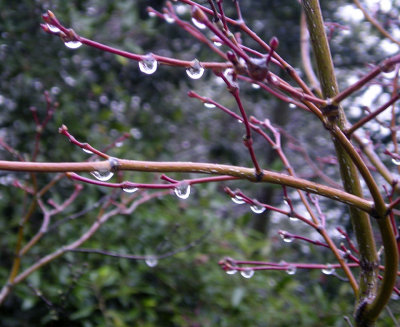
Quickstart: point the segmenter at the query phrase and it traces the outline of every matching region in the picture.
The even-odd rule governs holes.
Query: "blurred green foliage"
[[[254,217],[243,207],[234,207],[218,185],[197,186],[191,199],[183,202],[172,196],[155,199],[141,206],[129,216],[114,216],[83,246],[128,254],[147,255],[168,253],[201,238],[196,246],[160,261],[156,267],[150,268],[142,261],[121,259],[86,253],[69,253],[31,275],[26,282],[17,285],[0,310],[1,326],[140,326],[345,326],[343,315],[351,316],[353,300],[349,286],[334,277],[321,275],[319,271],[299,271],[294,277],[281,272],[257,272],[252,279],[226,275],[216,263],[225,256],[256,260],[325,262],[330,254],[319,249],[295,245],[283,246],[279,238],[251,228]],[[28,160],[32,157],[35,127],[30,108],[35,107],[41,119],[45,114],[44,90],[49,91],[51,98],[60,105],[43,133],[38,161],[80,161],[88,156],[56,132],[63,123],[76,138],[101,149],[126,132],[132,135],[124,144],[109,151],[112,156],[144,160],[199,160],[249,165],[249,158],[240,140],[243,132],[222,113],[206,109],[185,95],[192,88],[205,96],[216,97],[228,107],[234,103],[222,86],[217,91],[209,81],[213,78],[208,71],[202,81],[189,81],[183,69],[160,67],[154,76],[145,76],[138,71],[137,63],[89,48],[67,49],[60,40],[40,31],[41,14],[50,8],[66,26],[72,26],[80,35],[123,49],[139,53],[153,52],[189,60],[210,58],[210,53],[177,27],[147,16],[147,5],[161,10],[164,1],[81,1],[7,0],[0,3],[0,136]],[[265,41],[275,34],[280,40],[280,53],[294,65],[298,65],[299,6],[292,1],[242,2],[245,19]],[[75,240],[96,218],[99,201],[111,192],[86,184],[82,195],[53,222],[55,227],[35,246],[23,262],[23,268],[56,249]],[[7,280],[15,246],[17,227],[30,199],[24,192],[12,186],[13,179],[29,184],[29,174],[1,173],[0,228],[0,279],[3,284]],[[306,120],[268,96],[258,94],[249,87],[242,90],[244,102],[255,115],[263,115],[284,125],[290,120]],[[69,196],[74,184],[64,179],[45,196],[59,202]],[[276,196],[276,188],[260,187],[251,194],[266,197],[270,204],[279,204],[282,196]],[[256,150],[264,154],[262,161],[278,171],[284,167],[256,140]],[[151,183],[157,175],[125,173],[120,178]],[[38,209],[25,232],[27,238],[35,233],[43,218]],[[38,184],[44,186],[53,176],[37,175]],[[1,158],[10,160],[17,158],[1,148]],[[231,183],[250,191],[253,185]],[[391,320],[385,316],[381,326],[391,326]],[[226,13],[236,15],[229,4]],[[270,214],[263,214],[262,220],[270,219]],[[82,210],[83,215],[70,219]]]

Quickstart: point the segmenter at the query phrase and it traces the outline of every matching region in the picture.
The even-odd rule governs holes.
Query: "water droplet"
[[[47,24],[48,29],[52,32],[55,33],[59,33],[60,31],[61,30],[57,27],[51,24]]]
[[[294,109],[292,108],[296,108],[296,105],[293,103],[289,103],[289,108]]]
[[[186,182],[182,182],[178,184],[178,185],[174,190],[175,193],[177,197],[178,197],[181,199],[186,199],[189,197],[190,193],[190,184],[189,184]]]
[[[114,174],[113,172],[106,170],[104,171],[93,171],[89,173],[94,176],[97,179],[101,181],[107,181],[112,178],[112,177]]]
[[[93,152],[92,151],[85,148],[82,148],[83,151],[88,154],[93,154]]]
[[[286,273],[289,275],[293,275],[295,274],[297,269],[296,266],[292,265],[289,265],[286,270]]]
[[[216,107],[216,105],[212,103],[206,102],[204,102],[204,106],[207,108],[210,108],[211,109]]]
[[[248,279],[252,277],[253,277],[254,273],[254,270],[252,269],[244,269],[246,270],[241,270],[240,273],[242,277],[243,275],[243,277]]]
[[[156,13],[149,11],[151,12],[148,12],[149,17],[156,17]]]
[[[240,124],[242,124],[244,122],[240,119],[239,119],[236,121]]]
[[[253,205],[251,206],[250,207],[251,211],[257,214],[259,214],[263,213],[266,209],[266,208],[260,205]]]
[[[150,55],[145,56],[143,60],[139,61],[139,67],[140,71],[146,74],[153,74],[157,69],[157,62],[153,56],[154,55],[148,54]]]
[[[400,165],[400,160],[393,158],[392,159],[392,163],[398,166]]]
[[[226,270],[226,272],[228,275],[232,275],[237,273],[237,270],[235,269],[230,269]]]
[[[128,187],[123,187],[122,190],[127,193],[133,193],[139,190],[138,189],[138,188],[131,186],[126,186]]]
[[[273,84],[277,84],[279,82],[278,78],[274,75],[271,74],[271,81]]]
[[[110,166],[110,171],[113,172],[117,171],[119,166],[119,162],[118,159],[117,159],[113,157],[109,157],[108,162]]]
[[[186,71],[187,75],[191,78],[194,79],[198,79],[202,77],[204,72],[204,68],[203,68],[200,63],[196,58],[192,63],[191,67],[187,68]]]
[[[165,13],[164,16],[165,21],[169,24],[171,24],[175,22],[175,19],[167,13]]]
[[[281,232],[280,235],[283,241],[287,243],[290,243],[294,241],[294,238],[290,235],[285,232]]]
[[[199,22],[199,21],[192,17],[192,19],[191,19],[193,23],[197,28],[201,29],[205,29],[206,27],[206,25],[202,23]]]
[[[147,256],[149,257],[146,257],[145,261],[146,265],[150,267],[154,267],[157,266],[158,262],[158,259],[156,257],[152,256]]]
[[[290,221],[295,222],[299,220],[297,217],[290,215],[289,216]]]
[[[331,264],[327,264],[326,267],[321,270],[323,274],[328,275],[330,275],[334,273],[335,269]]]
[[[231,198],[231,199],[234,203],[239,204],[244,204],[245,202],[243,198],[243,197],[237,195]]]
[[[80,41],[74,40],[69,40],[71,41],[67,41],[64,43],[66,47],[70,48],[71,49],[76,49],[83,45],[82,44]]]
[[[260,85],[256,84],[257,83],[252,83],[251,85],[253,89],[260,89]]]
[[[213,42],[215,46],[220,47],[222,46],[222,42],[216,41]]]
[[[234,70],[231,68],[227,68],[223,73],[223,74],[225,77],[226,78],[230,81],[228,82],[232,82],[233,81],[232,77],[234,73]]]

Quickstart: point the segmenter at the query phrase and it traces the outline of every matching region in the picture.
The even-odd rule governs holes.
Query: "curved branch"
[[[0,170],[26,172],[40,172],[44,173],[65,172],[80,172],[103,171],[117,168],[118,170],[152,172],[171,172],[200,173],[218,175],[226,175],[249,180],[255,182],[262,182],[288,186],[308,192],[321,195],[357,208],[372,214],[374,210],[372,202],[362,198],[335,188],[312,182],[304,179],[266,170],[263,170],[263,175],[261,179],[255,175],[255,170],[251,168],[237,166],[206,163],[182,162],[164,162],[142,161],[119,159],[112,158],[118,161],[118,166],[111,167],[109,161],[87,162],[63,162],[59,163],[41,162],[28,162],[0,161]]]

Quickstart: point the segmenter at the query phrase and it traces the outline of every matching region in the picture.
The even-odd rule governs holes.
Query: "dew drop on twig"
[[[259,214],[263,213],[266,209],[266,208],[260,205],[254,205],[250,206],[251,211],[255,213],[255,214]]]
[[[241,276],[248,279],[252,277],[253,277],[254,273],[254,270],[252,269],[244,269],[246,270],[241,270],[240,272]]]
[[[139,190],[138,189],[137,187],[129,186],[127,187],[123,187],[122,190],[127,193],[133,193]]]
[[[393,158],[392,159],[392,163],[398,166],[400,165],[400,160]]]
[[[88,154],[92,154],[94,153],[90,150],[85,148],[82,148],[83,152],[87,153]]]
[[[255,83],[252,83],[251,85],[253,89],[260,89],[260,85]]]
[[[335,269],[331,264],[327,264],[325,268],[321,269],[322,273],[326,275],[330,275],[334,273]]]
[[[281,234],[280,232],[280,235],[283,241],[287,243],[290,243],[294,241],[294,238],[292,236],[287,234],[286,232],[282,232]]]
[[[140,71],[146,74],[152,74],[157,70],[157,66],[158,64],[156,60],[153,56],[154,55],[148,54],[150,55],[147,55],[138,63]]]
[[[189,186],[191,185],[186,182],[182,182],[178,184],[178,185],[174,190],[175,193],[177,197],[178,197],[181,199],[187,199],[190,195],[191,187]]]
[[[70,48],[71,49],[76,49],[83,45],[82,44],[80,41],[74,40],[69,40],[71,41],[67,41],[64,43],[66,47]]]
[[[60,31],[61,30],[57,27],[51,24],[47,24],[48,29],[53,33],[59,33]]]
[[[289,275],[293,275],[295,274],[297,270],[296,266],[292,265],[289,265],[286,270],[286,273]]]
[[[107,180],[111,179],[114,174],[113,172],[106,170],[102,171],[93,171],[89,173],[97,179],[101,181],[109,181]]]
[[[216,105],[212,103],[206,102],[204,102],[204,106],[207,108],[210,108],[211,109],[216,107]]]
[[[175,22],[175,20],[172,16],[167,13],[165,13],[164,16],[165,21],[169,24],[171,24]]]
[[[226,270],[226,272],[228,275],[232,275],[237,273],[237,270],[235,269],[230,269]]]
[[[245,202],[243,198],[243,197],[237,195],[233,197],[231,197],[231,199],[232,201],[237,204],[244,204]]]
[[[146,265],[150,267],[154,267],[157,266],[158,262],[158,259],[156,257],[152,256],[147,256],[149,257],[146,257],[145,261]]]
[[[192,16],[192,19],[191,19],[193,23],[197,28],[201,29],[205,29],[206,27],[206,25],[200,22],[194,18]]]
[[[191,67],[190,67],[186,69],[186,72],[189,77],[193,79],[199,79],[203,76],[204,72],[204,68],[203,68],[200,63],[196,58],[192,63]]]

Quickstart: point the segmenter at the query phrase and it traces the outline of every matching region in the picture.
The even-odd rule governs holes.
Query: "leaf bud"
[[[192,11],[192,17],[199,22],[205,24],[209,21],[207,16],[202,9],[201,9],[197,6],[193,6]]]

